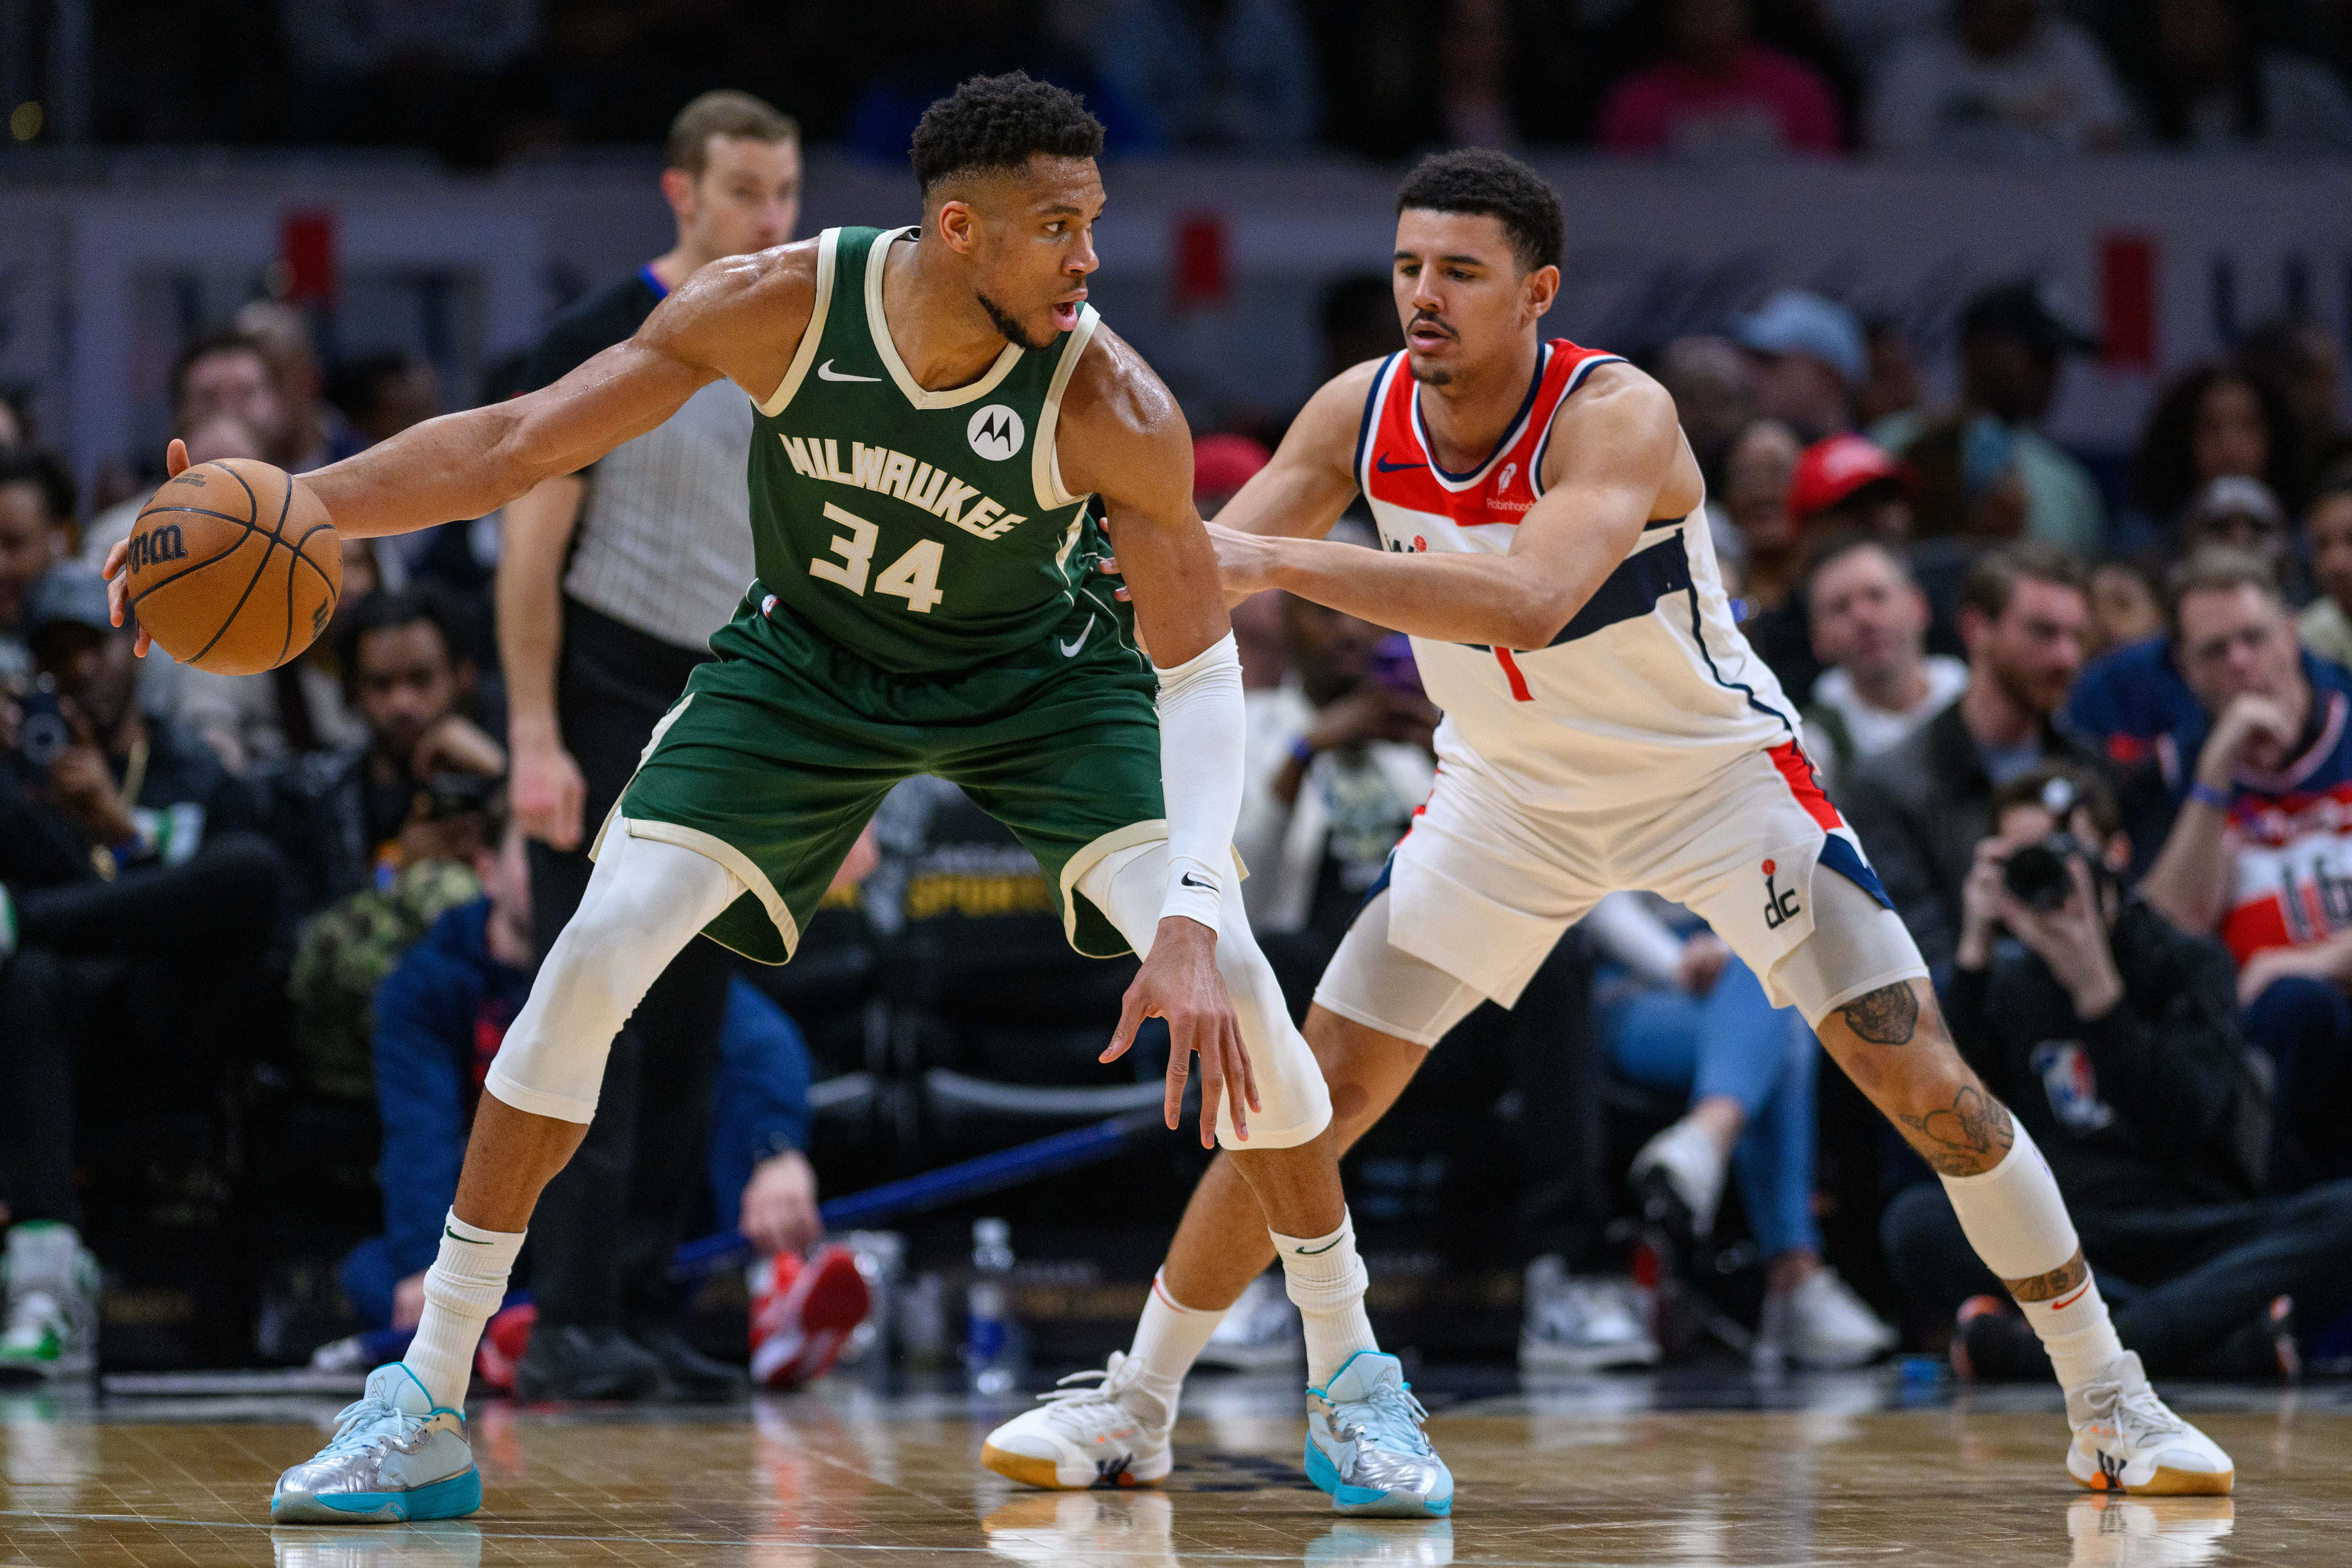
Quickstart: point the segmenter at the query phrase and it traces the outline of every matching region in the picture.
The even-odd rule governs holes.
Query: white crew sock
[[[1183,1307],[1167,1289],[1163,1271],[1156,1275],[1129,1356],[1139,1366],[1138,1380],[1140,1391],[1157,1402],[1156,1426],[1163,1431],[1171,1426],[1177,1410],[1181,1384],[1193,1363],[1225,1316],[1227,1310]]]
[[[2035,1279],[2063,1268],[2080,1249],[2078,1238],[2049,1167],[2023,1125],[2015,1125],[2013,1148],[1995,1169],[1975,1175],[1941,1177],[1961,1226],[1981,1260],[2003,1281]],[[2062,1387],[2072,1391],[2102,1373],[2124,1352],[2095,1280],[2049,1301],[2020,1303],[2027,1319],[2043,1342]]]
[[[1285,1270],[1286,1292],[1302,1313],[1309,1385],[1323,1387],[1353,1353],[1379,1349],[1362,1304],[1369,1276],[1356,1251],[1351,1218],[1344,1210],[1340,1226],[1326,1237],[1300,1238],[1270,1232]]]
[[[526,1234],[487,1231],[467,1224],[449,1211],[436,1258],[424,1278],[425,1304],[414,1339],[403,1360],[437,1405],[462,1412],[475,1353],[484,1326],[502,1303],[510,1272]]]

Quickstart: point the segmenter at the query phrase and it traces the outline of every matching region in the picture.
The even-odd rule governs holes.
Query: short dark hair
[[[2284,608],[2287,602],[2274,569],[2264,557],[2232,546],[2216,544],[2201,547],[2176,564],[2168,574],[2163,601],[2167,634],[2179,637],[2180,604],[2189,594],[2204,592],[2225,592],[2245,587],[2254,587]]]
[[[1003,75],[974,77],[927,109],[914,132],[910,152],[915,176],[926,195],[943,180],[966,172],[1020,171],[1033,156],[1094,159],[1102,150],[1106,130],[1076,93],[1015,70]]]
[[[1894,565],[1899,577],[1907,584],[1916,585],[1916,578],[1905,555],[1878,532],[1858,528],[1843,528],[1829,533],[1813,545],[1804,558],[1799,581],[1809,589],[1821,573],[1842,559],[1865,550],[1876,550]]]
[[[716,89],[697,96],[681,110],[669,127],[666,146],[667,166],[699,177],[708,163],[709,139],[720,135],[771,143],[799,141],[799,122],[757,97],[734,89]]]
[[[222,328],[198,334],[182,347],[173,364],[169,384],[170,404],[175,415],[184,402],[184,385],[189,371],[200,360],[219,353],[236,353],[253,355],[268,374],[271,362],[266,348],[257,339],[230,328]]]
[[[2125,830],[2116,793],[2099,774],[2081,766],[2061,763],[2043,763],[1996,787],[1990,798],[1990,819],[1996,832],[2002,816],[2014,807],[2029,805],[2046,809],[2045,796],[2051,784],[2062,782],[2072,788],[2074,803],[2065,815],[2070,817],[2075,809],[2087,812],[2102,842]]]
[[[1487,149],[1465,149],[1427,155],[1415,166],[1400,189],[1396,204],[1399,214],[1410,208],[1491,216],[1504,225],[1524,272],[1559,264],[1564,249],[1564,218],[1558,195],[1532,168],[1507,154]]]
[[[39,489],[46,514],[51,521],[72,521],[77,515],[78,488],[68,467],[54,453],[44,448],[0,449],[0,487],[28,483]]]
[[[440,637],[453,669],[467,658],[467,647],[457,632],[455,613],[442,591],[431,581],[421,581],[399,589],[379,589],[365,595],[352,609],[338,635],[337,652],[347,690],[355,689],[362,641],[369,636],[421,623],[432,626]]]
[[[2068,588],[2089,599],[2089,575],[2080,557],[2063,548],[2039,541],[2023,539],[1988,551],[1969,568],[1959,596],[1962,609],[1976,608],[1990,619],[1998,620],[2005,612],[2020,581],[2032,580]]]

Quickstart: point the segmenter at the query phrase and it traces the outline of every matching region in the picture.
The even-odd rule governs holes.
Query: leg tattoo
[[[1842,1005],[1838,1010],[1849,1027],[1857,1037],[1874,1045],[1903,1046],[1912,1041],[1919,1016],[1919,1004],[1908,982],[1898,982],[1864,994]]]
[[[2002,1281],[2012,1296],[2021,1303],[2057,1300],[2087,1280],[2089,1272],[2084,1256],[2079,1248],[2067,1263],[2045,1274],[2027,1279]]]
[[[1927,1163],[1941,1174],[1961,1176],[1980,1173],[2003,1159],[2014,1142],[2013,1125],[2006,1107],[1971,1084],[1961,1088],[1949,1107],[1920,1115],[1898,1114],[1897,1120],[1915,1135],[1910,1140]]]

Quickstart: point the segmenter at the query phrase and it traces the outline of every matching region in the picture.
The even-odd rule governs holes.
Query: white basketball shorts
[[[1451,759],[1318,986],[1317,1004],[1368,1027],[1431,1046],[1484,999],[1510,1006],[1568,928],[1612,890],[1648,890],[1693,910],[1759,975],[1775,1005],[1796,1005],[1811,1025],[1852,998],[1900,980],[1927,975],[1927,966],[1873,872],[1855,836],[1823,794],[1795,742],[1751,753],[1706,778],[1662,781],[1661,800],[1590,812],[1537,810],[1481,768]]]

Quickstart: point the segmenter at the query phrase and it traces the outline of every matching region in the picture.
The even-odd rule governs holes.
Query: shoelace
[[[2186,1425],[2168,1410],[2150,1387],[2142,1387],[2127,1393],[2118,1392],[2112,1408],[2119,1430],[2126,1430],[2136,1442],[2186,1434]]]
[[[1340,1407],[1347,1412],[1346,1423],[1378,1448],[1425,1458],[1433,1452],[1418,1424],[1427,1418],[1427,1412],[1406,1384],[1394,1388],[1383,1386],[1363,1400],[1352,1401]]]
[[[1134,1378],[1127,1370],[1132,1364],[1123,1352],[1113,1352],[1106,1369],[1089,1369],[1067,1374],[1057,1381],[1056,1388],[1035,1396],[1043,1404],[1073,1406],[1112,1404]],[[1094,1386],[1071,1386],[1088,1384]]]
[[[332,1439],[321,1451],[320,1456],[363,1452],[385,1434],[370,1429],[363,1439],[360,1433],[388,1418],[399,1423],[411,1424],[397,1428],[398,1435],[404,1436],[415,1426],[421,1426],[426,1417],[414,1415],[383,1400],[362,1397],[337,1414],[338,1427]]]

